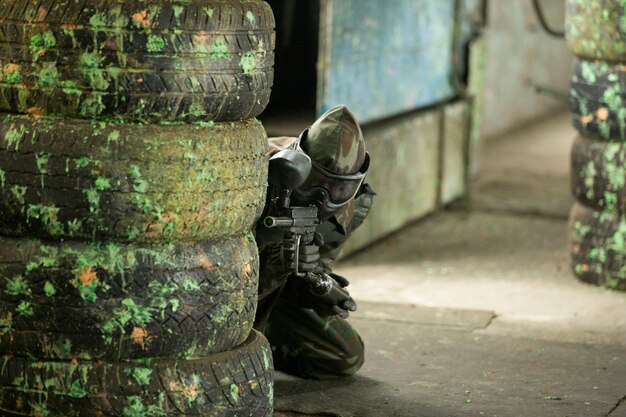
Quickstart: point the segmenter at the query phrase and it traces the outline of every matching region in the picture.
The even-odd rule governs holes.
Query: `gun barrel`
[[[292,227],[295,223],[294,219],[288,218],[282,218],[270,216],[267,216],[264,220],[264,225],[269,228],[280,227]]]

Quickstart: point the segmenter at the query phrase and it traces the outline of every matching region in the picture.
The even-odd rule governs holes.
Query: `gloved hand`
[[[314,270],[318,267],[319,263],[320,255],[320,249],[324,244],[323,238],[321,234],[317,232],[313,232],[313,241],[309,244],[301,244],[299,250],[299,255],[298,272],[310,272]]]
[[[348,318],[350,312],[356,311],[356,303],[345,289],[349,284],[348,280],[340,275],[334,274],[329,275],[319,272],[312,275],[322,279],[320,281],[329,286],[323,295],[318,295],[316,286],[312,285],[310,281],[302,277],[292,276],[287,283],[285,288],[284,293],[289,300],[296,305],[303,308],[310,308],[314,310],[322,317],[328,317],[337,315],[343,318]]]

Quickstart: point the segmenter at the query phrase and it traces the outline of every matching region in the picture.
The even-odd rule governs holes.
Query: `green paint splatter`
[[[103,332],[110,335],[117,329],[121,329],[124,334],[124,328],[128,323],[136,327],[144,327],[152,321],[152,319],[149,308],[137,305],[132,298],[127,298],[121,301],[122,307],[116,308],[113,313],[111,318],[104,322],[101,327]]]
[[[175,18],[179,19],[180,16],[184,10],[184,7],[179,5],[175,5],[171,7],[174,13]]]
[[[52,31],[47,31],[42,33],[38,33],[32,36],[31,41],[30,47],[30,51],[33,56],[33,59],[36,60],[48,50],[54,48],[56,45],[56,39]]]
[[[62,223],[58,221],[58,214],[60,210],[58,207],[52,206],[48,206],[41,204],[29,204],[27,211],[27,223],[32,219],[40,220],[44,225],[47,232],[54,236],[58,236],[64,234],[64,229]]]
[[[5,78],[7,83],[12,85],[21,83],[22,79],[22,75],[19,71],[15,70],[7,72]]]
[[[48,173],[46,166],[49,161],[51,154],[49,153],[41,152],[43,153],[39,153],[35,154],[37,169],[40,174],[44,174]]]
[[[101,191],[103,191],[111,188],[110,181],[107,179],[103,177],[98,177],[95,181],[95,186],[96,190]]]
[[[11,279],[7,279],[7,285],[5,290],[5,294],[6,293],[13,296],[22,295],[31,296],[32,292],[23,276],[19,275]]]
[[[30,261],[26,266],[27,271],[31,271],[36,269],[40,267],[49,268],[57,266],[59,257],[58,253],[58,249],[54,247],[49,247],[44,245],[40,245],[39,249],[43,255],[39,257],[36,261]]]
[[[38,82],[41,87],[55,87],[59,80],[59,74],[55,62],[47,62],[42,64],[42,68],[38,74],[39,81]]]
[[[33,307],[31,303],[27,301],[21,301],[16,310],[20,315],[33,316],[34,314]]]
[[[239,397],[240,389],[236,384],[231,384],[230,389],[231,398],[232,398],[234,402],[238,402],[239,401]]]
[[[125,372],[127,375],[131,376],[136,380],[139,385],[149,385],[150,381],[153,370],[149,368],[137,367],[136,368],[126,369]]]
[[[254,25],[256,22],[256,18],[252,11],[247,11],[246,14],[246,18],[250,23],[250,24]]]
[[[116,142],[118,141],[120,137],[120,133],[118,130],[114,130],[108,135],[107,140],[109,142]]]
[[[56,291],[52,283],[48,281],[46,281],[46,283],[44,285],[44,291],[47,297],[51,297],[55,295],[56,293]]]
[[[150,35],[148,38],[147,44],[147,48],[149,52],[158,52],[162,51],[165,47],[165,42],[162,37],[154,35]]]
[[[18,185],[14,185],[11,189],[11,191],[14,196],[17,200],[20,205],[24,205],[25,200],[24,199],[27,189],[27,187]]]
[[[197,103],[193,103],[190,107],[189,110],[190,114],[196,117],[200,117],[204,115],[206,115],[206,113],[204,109],[201,105]]]
[[[99,208],[100,198],[99,190],[96,188],[91,188],[87,189],[84,189],[83,192],[85,195],[90,208],[90,213],[94,213],[99,212]]]
[[[51,415],[45,403],[36,403],[30,402],[29,405],[34,413],[33,415],[39,417],[48,417]]]
[[[103,58],[96,53],[84,52],[86,53],[81,54],[80,61],[80,65],[82,68],[84,78],[94,90],[100,90],[102,91],[107,90],[110,84],[105,78],[104,71],[100,68]]]
[[[66,95],[71,96],[73,95],[79,97],[83,94],[81,90],[77,88],[77,84],[73,81],[67,80],[65,80],[60,83],[62,90]]]
[[[5,189],[6,179],[6,175],[5,171],[0,168],[0,187],[3,191]]]
[[[73,236],[79,232],[82,227],[82,220],[76,219],[74,219],[67,222],[67,226],[68,234],[71,236]]]
[[[256,52],[252,51],[249,51],[244,53],[240,61],[240,65],[242,69],[244,74],[250,74],[255,72],[258,68],[259,63],[259,59]]]
[[[99,27],[103,27],[107,25],[106,18],[104,15],[100,14],[94,14],[90,19],[89,21],[91,25],[92,26],[97,29]]]
[[[157,404],[144,405],[140,396],[130,396],[126,398],[126,404],[123,410],[123,417],[159,417],[166,416],[167,414],[164,408],[165,400],[165,393],[161,392],[159,395]]]
[[[229,49],[224,40],[220,39],[215,39],[209,51],[211,57],[219,59],[231,59],[231,54]]]
[[[213,8],[205,7],[203,9],[206,15],[210,18],[212,18],[214,13],[214,9]]]
[[[20,126],[18,130],[14,127],[11,127],[6,133],[4,138],[7,149],[14,145],[14,151],[18,151],[20,142],[26,130],[24,126]]]
[[[77,169],[85,168],[86,167],[92,162],[91,159],[85,156],[84,156],[77,159],[76,158],[75,164]]]
[[[81,398],[86,397],[88,393],[82,386],[79,380],[75,380],[71,385],[68,391],[68,395],[71,397],[76,398]]]

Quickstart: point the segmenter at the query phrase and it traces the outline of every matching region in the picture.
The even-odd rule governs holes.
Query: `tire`
[[[230,351],[192,360],[178,360],[168,359],[145,362],[85,362],[81,361],[53,362],[7,356],[2,357],[4,365],[0,371],[0,407],[4,416],[95,417],[146,416],[180,417],[184,416],[239,417],[272,417],[273,378],[271,349],[266,339],[254,330],[244,344]]]
[[[566,0],[565,30],[567,42],[575,54],[584,58],[626,62],[626,26],[622,23],[626,18],[624,3],[613,0]]]
[[[257,120],[209,125],[183,125],[93,124],[87,121],[35,119],[24,116],[3,115],[0,121],[0,234],[16,236],[26,235],[47,238],[69,238],[150,242],[190,240],[209,241],[239,234],[245,229],[251,229],[264,208],[267,179],[266,133]]]
[[[571,211],[569,227],[570,233],[570,249],[573,271],[578,278],[585,282],[626,292],[626,249],[624,245],[626,238],[626,217],[619,215],[615,212],[607,210],[601,211],[576,203]]]
[[[0,7],[0,111],[72,117],[122,120],[127,122],[198,121],[232,121],[255,117],[263,111],[269,100],[273,78],[274,20],[270,6],[262,0],[199,0],[179,2],[152,0],[139,2],[127,0],[68,0],[37,2],[26,0],[6,0]]]
[[[609,142],[590,139],[579,136],[573,144],[571,155],[571,188],[573,194],[581,203],[600,210],[608,209],[613,211],[626,212],[626,144],[619,142]]]
[[[612,64],[605,61],[593,61],[575,58],[571,78],[570,105],[574,127],[584,136],[605,140],[626,141],[626,67],[618,64]]]
[[[224,241],[207,243],[186,243],[174,245],[146,245],[105,243],[43,242],[36,240],[0,238],[0,347],[3,353],[40,358],[69,360],[78,359],[120,360],[162,357],[197,357],[228,350],[242,343],[248,337],[254,322],[257,300],[258,274],[258,252],[253,237],[244,235]]]

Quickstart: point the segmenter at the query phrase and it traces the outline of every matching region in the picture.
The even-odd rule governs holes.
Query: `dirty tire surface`
[[[620,1],[610,0],[566,0],[565,28],[567,43],[576,55],[586,58],[626,62],[626,4]]]
[[[5,415],[65,417],[171,416],[252,417],[272,417],[273,377],[271,349],[266,339],[254,330],[248,339],[240,346],[230,351],[196,359],[168,359],[137,362],[46,361],[8,356],[2,357],[4,365],[0,371],[0,384],[2,391],[0,398],[0,407]]]
[[[626,144],[621,142],[600,141],[579,136],[573,144],[571,155],[571,187],[573,195],[582,203],[598,209],[608,209],[621,212],[626,212]]]
[[[607,140],[626,141],[626,66],[619,64],[614,64],[604,61],[594,61],[575,58],[571,74],[570,107],[572,114],[573,126],[584,136]]]
[[[197,357],[228,350],[242,343],[251,331],[256,310],[258,279],[258,252],[253,237],[242,235],[225,241],[160,245],[118,244],[111,242],[60,242],[23,239],[0,238],[0,343],[2,353],[50,359],[92,359],[115,360],[162,357]]]
[[[624,244],[626,240],[626,217],[618,215],[616,212],[608,210],[596,210],[577,202],[571,209],[569,227],[571,261],[573,270],[576,276],[583,281],[593,284],[626,292],[626,248]]]
[[[238,122],[196,125],[154,125],[93,123],[76,119],[63,121],[4,115],[0,119],[0,233],[7,235],[155,242],[187,240],[212,240],[235,235],[252,227],[263,209],[267,179],[266,134],[261,124],[254,119]]]
[[[231,121],[254,117],[260,114],[268,103],[273,80],[274,20],[270,6],[262,0],[197,0],[186,2],[155,0],[142,1],[116,0],[67,0],[35,2],[28,0],[5,0],[0,6],[0,110],[11,112],[144,122],[179,121]]]

